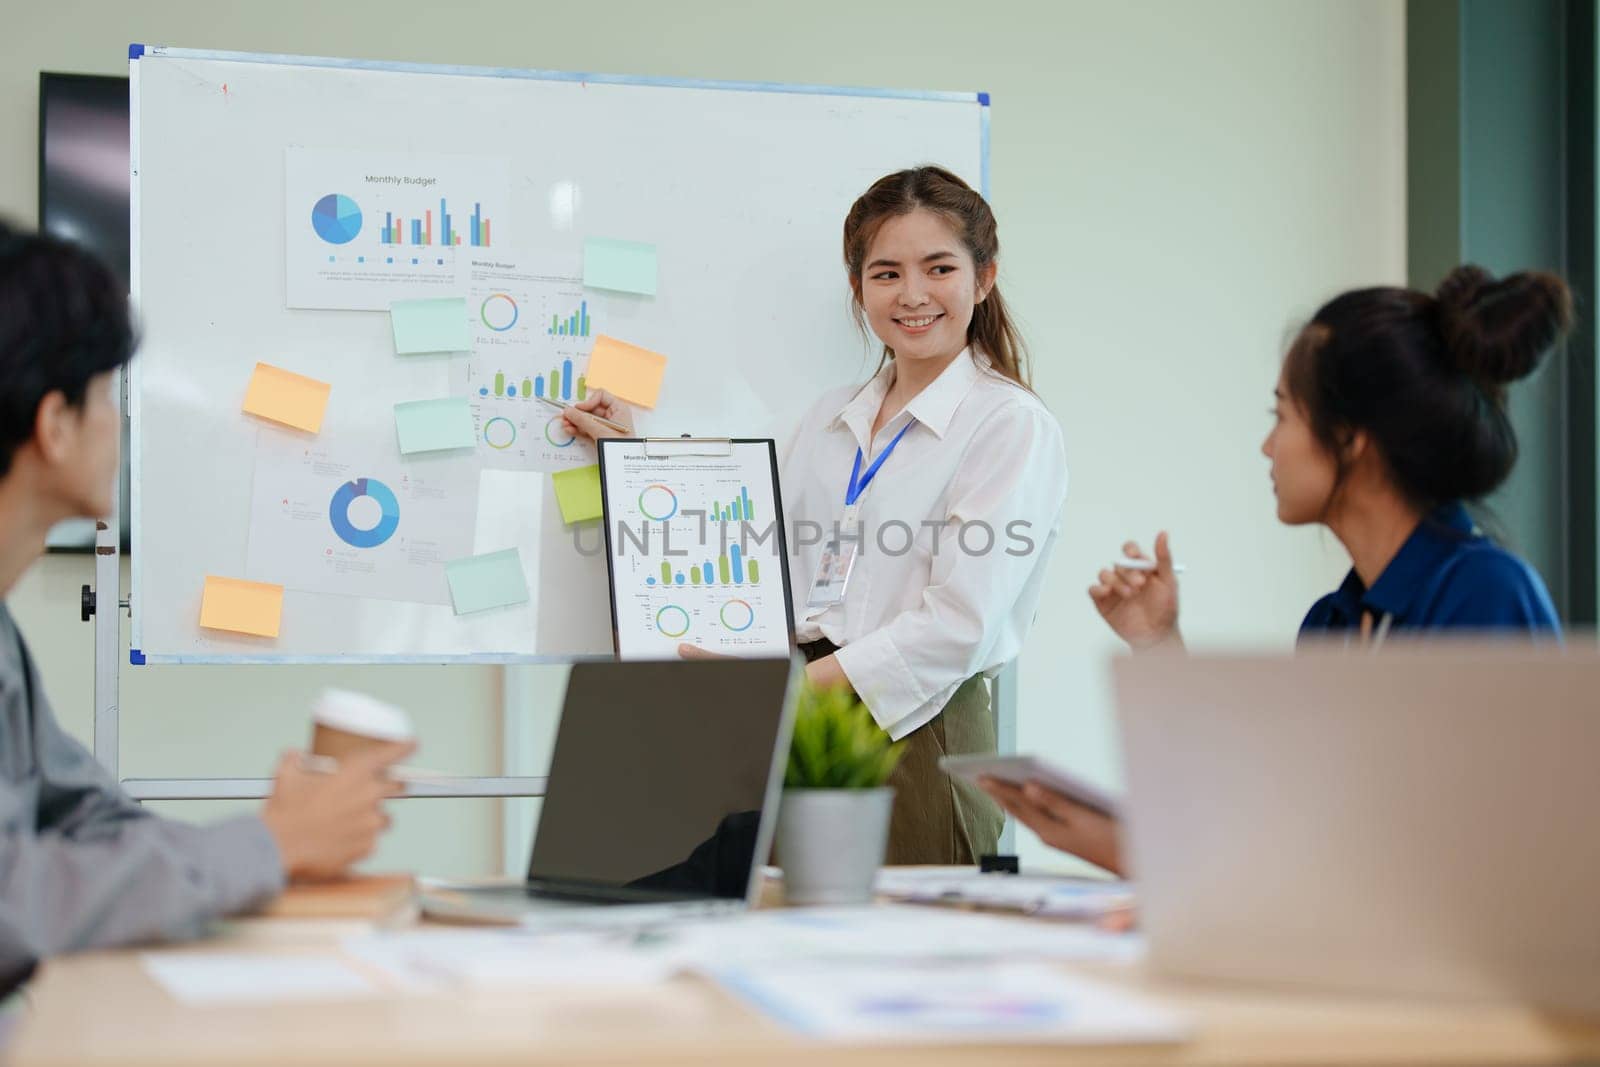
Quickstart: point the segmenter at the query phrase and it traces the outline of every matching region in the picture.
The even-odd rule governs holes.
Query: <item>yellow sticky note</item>
[[[284,586],[208,575],[205,580],[200,619],[200,627],[268,637],[279,636],[284,592]]]
[[[244,412],[312,433],[319,432],[331,390],[331,384],[297,374],[272,365],[257,362],[243,404]]]
[[[552,475],[552,483],[565,524],[601,518],[603,514],[599,465],[591,465],[559,472]]]
[[[655,407],[668,358],[653,351],[600,334],[595,341],[586,374],[587,388],[602,388],[627,402],[648,408]]]

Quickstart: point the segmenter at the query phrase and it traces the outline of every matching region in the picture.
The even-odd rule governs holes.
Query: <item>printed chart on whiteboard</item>
[[[450,379],[452,394],[467,396],[473,416],[479,457],[486,468],[554,472],[596,463],[595,447],[564,430],[561,413],[541,400],[571,404],[588,397],[586,373],[598,318],[604,316],[594,293],[586,292],[574,264],[567,268],[477,250],[465,260],[463,280],[472,330],[472,355],[451,362]]]
[[[673,658],[685,642],[713,652],[739,656],[788,655],[791,647],[790,605],[776,495],[775,457],[771,441],[724,442],[725,455],[647,456],[645,442],[606,442],[602,465],[617,652],[624,659]]]
[[[505,245],[513,235],[507,214],[509,197],[508,161],[474,156],[337,151],[292,147],[286,150],[285,177],[286,291],[289,308],[388,310],[392,301],[450,295],[457,291],[461,257]]]
[[[273,429],[261,429],[257,444],[246,568],[250,579],[280,583],[290,589],[420,603],[450,604],[444,563],[471,555],[479,485],[477,469],[470,456],[402,457],[350,433],[339,439],[327,432],[310,441]]]

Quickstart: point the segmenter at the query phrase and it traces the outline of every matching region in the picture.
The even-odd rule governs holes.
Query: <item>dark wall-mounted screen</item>
[[[102,257],[125,282],[130,278],[130,191],[128,79],[119,77],[40,73],[39,170],[39,224],[41,229],[80,243]],[[95,524],[87,519],[60,523],[49,535],[49,547],[60,550],[92,549]],[[124,438],[122,476],[122,524],[124,549],[128,543],[128,485],[127,442]]]

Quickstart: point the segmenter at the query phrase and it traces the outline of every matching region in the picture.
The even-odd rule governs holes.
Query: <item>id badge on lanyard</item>
[[[916,422],[911,419],[863,474],[862,468],[863,454],[858,448],[847,489],[844,511],[833,538],[826,542],[808,595],[807,604],[812,616],[844,600],[862,541],[863,533],[858,500],[900,441]]]
[[[843,601],[858,554],[861,525],[859,517],[859,505],[851,504],[846,507],[835,536],[826,542],[807,601],[808,608],[823,609]]]

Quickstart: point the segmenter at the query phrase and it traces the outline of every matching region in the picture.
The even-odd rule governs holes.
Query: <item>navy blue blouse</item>
[[[1560,623],[1540,575],[1524,561],[1500,547],[1479,532],[1463,505],[1458,502],[1443,506],[1424,518],[1369,590],[1352,569],[1338,589],[1316,601],[1300,627],[1300,637],[1359,630],[1363,613],[1371,613],[1375,626],[1387,614],[1391,631],[1410,630],[1474,629],[1560,634]]]

